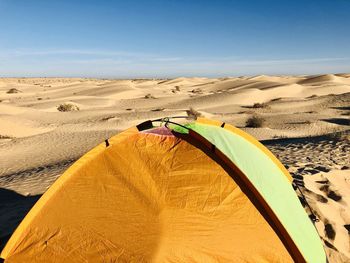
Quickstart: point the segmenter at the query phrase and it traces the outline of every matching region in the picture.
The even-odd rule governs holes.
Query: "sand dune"
[[[8,214],[0,218],[0,247],[24,214],[16,211],[27,211],[33,202],[23,196],[40,196],[68,166],[88,150],[107,138],[126,128],[148,119],[179,115],[186,115],[186,111],[192,108],[207,117],[231,123],[245,130],[264,142],[279,157],[299,183],[310,205],[320,220],[316,225],[324,241],[326,250],[332,262],[344,262],[350,259],[349,231],[350,219],[349,208],[350,174],[349,137],[348,132],[350,125],[350,74],[330,74],[315,76],[265,76],[221,78],[136,79],[130,80],[72,79],[48,78],[0,78],[0,187],[7,195],[6,211],[1,209],[0,214]],[[247,123],[254,115],[258,121],[248,127]],[[69,110],[64,112],[58,110],[61,104]],[[341,196],[341,200],[334,200],[332,190],[336,196]]]

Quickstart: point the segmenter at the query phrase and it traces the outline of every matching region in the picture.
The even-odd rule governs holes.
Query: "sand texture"
[[[267,76],[220,78],[135,79],[128,80],[74,79],[48,78],[18,78],[0,79],[0,248],[36,201],[45,191],[70,165],[87,151],[107,138],[127,128],[145,120],[169,116],[193,114],[224,121],[241,128],[260,140],[275,153],[292,174],[317,218],[316,226],[325,246],[330,262],[350,262],[350,112],[350,74],[330,74],[317,76]],[[311,213],[310,209],[305,205],[306,212]]]

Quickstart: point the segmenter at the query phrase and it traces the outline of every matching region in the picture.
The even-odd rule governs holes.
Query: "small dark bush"
[[[78,106],[74,105],[75,104],[63,103],[65,104],[60,104],[57,108],[58,111],[65,112],[74,111],[78,111],[80,110]]]
[[[147,99],[155,99],[155,97],[151,94],[146,94],[144,98]]]
[[[254,103],[252,107],[253,108],[270,108],[269,105],[268,105],[265,103]]]
[[[203,93],[202,89],[198,88],[194,89],[191,91],[191,92],[195,94],[202,94]]]
[[[247,119],[246,123],[246,127],[258,128],[263,127],[265,123],[265,119],[263,119],[263,118],[256,115],[255,115],[251,116],[251,117]]]
[[[190,106],[189,110],[186,110],[186,112],[188,116],[188,117],[196,119],[201,116],[202,116],[202,114],[191,107]]]
[[[21,92],[21,91],[15,88],[12,88],[7,91],[8,94],[12,94]]]

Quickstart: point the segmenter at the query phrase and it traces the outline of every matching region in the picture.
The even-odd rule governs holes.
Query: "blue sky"
[[[151,77],[155,78],[185,76],[230,76],[268,74],[312,74],[350,72],[350,0],[296,0],[292,1],[282,0],[226,0],[196,1],[192,0],[124,1],[32,0],[0,0],[0,76],[26,77],[37,76],[124,78]]]

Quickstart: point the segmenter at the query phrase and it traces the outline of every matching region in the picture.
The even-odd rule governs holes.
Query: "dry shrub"
[[[57,108],[58,111],[63,112],[75,111],[79,111],[80,110],[79,107],[73,104],[67,103],[62,103],[64,104],[60,104]]]
[[[265,103],[254,103],[252,107],[253,108],[270,108],[270,106]]]
[[[202,94],[203,93],[202,89],[198,88],[194,89],[191,91],[191,92],[195,94]]]
[[[186,112],[189,118],[197,119],[197,118],[202,116],[202,114],[191,107],[190,106],[189,110],[186,110]]]
[[[20,93],[21,91],[15,88],[12,88],[8,90],[7,93],[9,94]]]
[[[155,97],[151,94],[147,94],[143,97],[146,99],[155,99]]]
[[[255,115],[251,116],[251,117],[247,119],[246,123],[246,127],[257,128],[263,127],[264,126],[266,121],[265,120],[265,119],[257,115]]]

